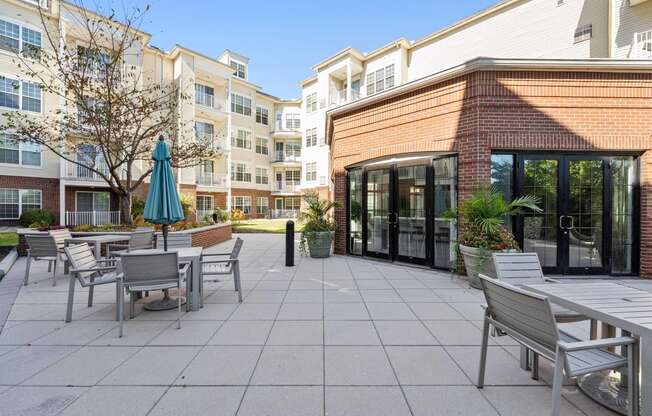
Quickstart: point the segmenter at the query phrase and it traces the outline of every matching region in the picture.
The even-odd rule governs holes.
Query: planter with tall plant
[[[460,232],[458,238],[459,251],[463,257],[467,276],[472,287],[480,288],[478,274],[481,273],[491,277],[495,277],[495,270],[492,258],[492,252],[519,250],[519,246],[512,233],[504,227],[505,219],[510,216],[520,215],[528,211],[540,212],[541,210],[538,206],[538,198],[529,195],[520,197],[508,202],[504,199],[502,194],[489,186],[485,185],[475,189],[470,197],[462,202],[458,209],[447,213],[448,217],[457,217],[461,223]]]
[[[332,209],[340,205],[335,202],[324,200],[320,200],[317,193],[309,193],[304,196],[304,200],[306,204],[306,208],[300,215],[300,219],[304,224],[300,240],[300,251],[305,254],[309,254],[312,258],[324,258],[329,257],[336,227],[336,223],[329,213]]]

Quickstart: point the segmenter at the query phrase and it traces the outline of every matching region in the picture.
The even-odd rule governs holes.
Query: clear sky
[[[176,43],[215,58],[226,48],[250,57],[249,80],[262,87],[263,91],[284,98],[295,98],[301,94],[297,83],[312,74],[311,67],[323,59],[348,46],[352,46],[363,52],[371,51],[402,36],[410,40],[418,39],[493,4],[499,0],[379,0],[349,1],[335,0],[325,1],[193,0],[120,0],[125,6],[150,4],[150,8],[141,28],[153,35],[152,44],[168,51]],[[95,0],[104,9],[107,1]]]

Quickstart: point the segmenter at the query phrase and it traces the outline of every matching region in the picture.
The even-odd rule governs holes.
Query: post
[[[168,236],[169,226],[168,224],[164,224],[162,227],[162,231],[164,246],[164,251],[166,251],[167,253],[168,247],[168,241],[167,243]]]
[[[294,223],[292,220],[288,220],[286,224],[286,244],[285,248],[286,252],[286,259],[285,263],[286,267],[290,267],[294,266]]]

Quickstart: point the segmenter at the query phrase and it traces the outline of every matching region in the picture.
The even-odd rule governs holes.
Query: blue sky
[[[401,2],[382,0],[356,2],[336,0],[324,1],[277,1],[169,0],[121,0],[122,5],[149,4],[150,8],[141,28],[153,35],[152,44],[168,51],[176,43],[211,56],[217,56],[226,48],[250,57],[250,81],[262,87],[263,91],[285,98],[293,98],[301,95],[297,82],[311,75],[311,66],[349,45],[363,52],[370,51],[402,36],[410,40],[417,39],[493,4],[498,0],[410,0]],[[106,6],[106,1],[94,0]]]

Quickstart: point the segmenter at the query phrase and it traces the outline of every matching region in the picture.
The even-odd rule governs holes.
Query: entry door
[[[396,215],[394,212],[394,207],[391,190],[393,182],[392,168],[387,168],[368,170],[366,173],[366,187],[365,202],[366,219],[364,231],[365,231],[365,254],[369,256],[390,259],[392,258],[392,250],[394,245],[391,241],[395,235],[394,230],[396,223]]]
[[[609,249],[606,234],[609,228],[608,189],[608,162],[599,157],[531,155],[519,156],[517,183],[517,195],[535,195],[539,200],[539,206],[543,212],[525,214],[517,220],[517,235],[524,252],[537,252],[545,273],[588,274],[609,272]]]

